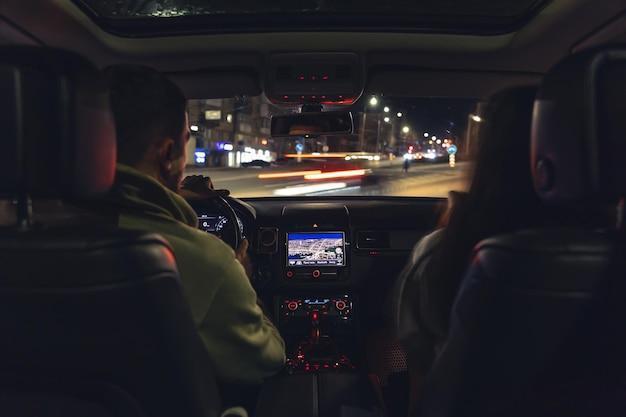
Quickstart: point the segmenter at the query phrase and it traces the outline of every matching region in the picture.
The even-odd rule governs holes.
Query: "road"
[[[210,176],[216,188],[229,189],[234,196],[242,198],[249,197],[263,197],[293,195],[333,196],[350,195],[366,195],[446,197],[449,190],[465,190],[468,163],[458,163],[453,169],[445,163],[434,164],[425,162],[411,164],[408,174],[403,172],[401,162],[380,161],[367,163],[359,168],[370,170],[364,181],[360,178],[339,178],[322,181],[308,181],[302,176],[272,179],[258,179],[259,174],[290,172],[313,169],[296,167],[284,168],[207,168],[187,167],[186,175],[200,175]]]

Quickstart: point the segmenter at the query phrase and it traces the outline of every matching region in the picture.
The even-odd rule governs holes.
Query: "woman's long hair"
[[[534,98],[537,90],[533,87],[517,87],[496,94],[488,101],[478,133],[478,147],[475,156],[470,188],[468,194],[451,207],[441,220],[445,227],[441,243],[435,251],[428,273],[432,278],[423,283],[431,288],[422,289],[427,296],[420,308],[432,319],[426,324],[439,341],[446,337],[451,307],[472,254],[472,250],[478,242],[487,237],[537,225],[540,221],[541,206],[533,188],[530,166],[530,130]]]

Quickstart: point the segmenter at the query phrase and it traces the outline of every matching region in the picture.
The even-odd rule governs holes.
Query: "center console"
[[[354,310],[356,303],[355,298],[347,294],[319,298],[297,297],[287,297],[282,299],[280,305],[280,317],[279,321],[282,334],[288,347],[287,369],[291,372],[314,372],[336,370],[347,370],[356,369],[352,358],[356,355],[354,343],[355,337],[355,321]]]
[[[274,298],[275,316],[280,332],[286,343],[286,372],[264,386],[264,393],[257,412],[260,417],[315,416],[343,416],[348,405],[355,410],[373,409],[377,402],[360,360],[363,355],[359,332],[359,295],[351,284],[352,235],[347,208],[342,204],[325,203],[321,204],[309,203],[300,205],[294,203],[283,209],[282,220],[276,233],[277,248],[274,258],[272,275],[276,286]]]
[[[349,291],[350,266],[351,256],[350,228],[346,206],[328,203],[321,206],[293,205],[283,211],[283,224],[279,231],[281,235],[280,260],[281,294],[274,298],[278,325],[287,346],[287,370],[291,373],[312,373],[354,370],[357,366],[357,347],[358,301],[357,296]]]

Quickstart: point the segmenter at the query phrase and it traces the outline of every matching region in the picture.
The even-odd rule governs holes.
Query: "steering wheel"
[[[242,240],[242,232],[239,226],[239,222],[236,213],[229,202],[227,197],[218,196],[215,200],[216,205],[221,209],[221,213],[227,220],[223,230],[222,240],[235,250],[238,248]]]
[[[227,220],[224,225],[222,231],[221,239],[235,250],[238,248],[242,240],[242,234],[236,213],[229,202],[228,197],[216,196],[205,199],[194,199],[189,201],[190,204],[199,215],[204,212],[208,212],[223,216]]]

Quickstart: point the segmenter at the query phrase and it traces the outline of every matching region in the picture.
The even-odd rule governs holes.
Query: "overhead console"
[[[357,101],[362,93],[364,86],[364,68],[358,55],[353,53],[343,53],[330,52],[326,53],[283,53],[270,55],[268,59],[264,88],[266,95],[270,101],[276,104],[290,105],[299,104],[349,105]]]

